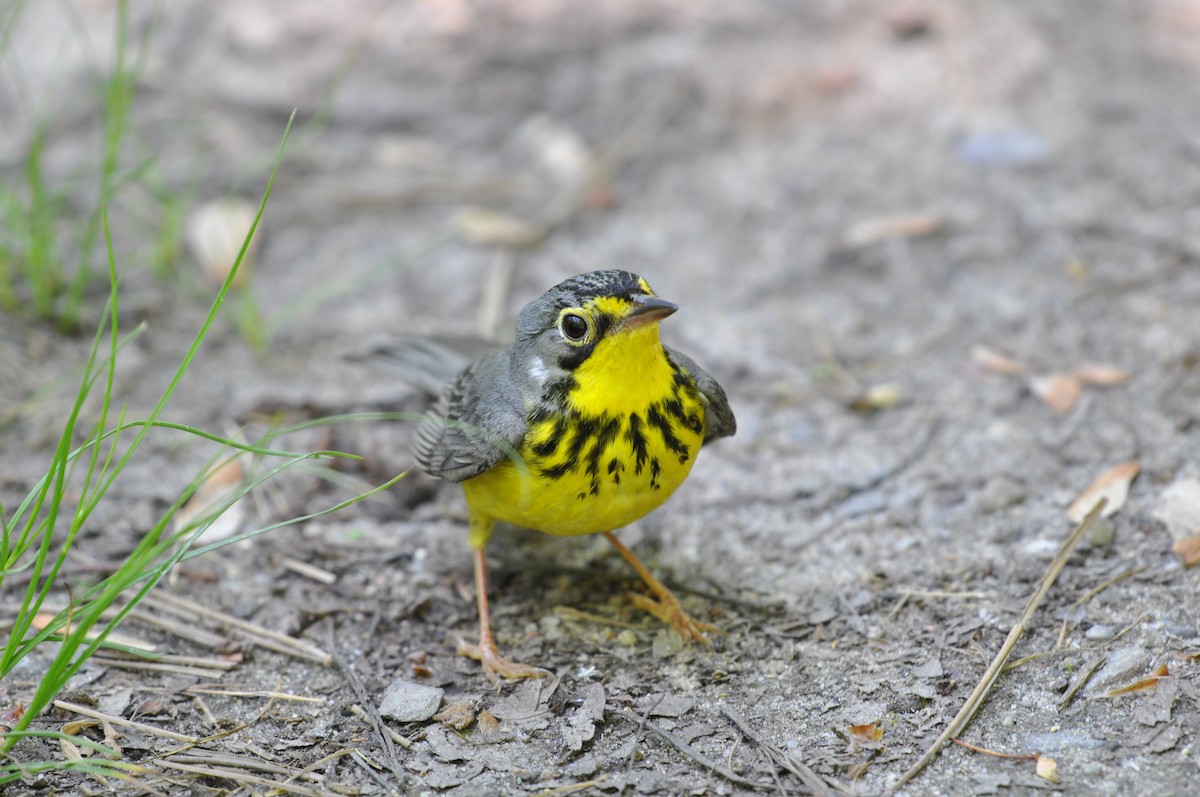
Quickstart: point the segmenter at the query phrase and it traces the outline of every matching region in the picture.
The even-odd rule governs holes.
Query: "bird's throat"
[[[573,374],[576,384],[566,398],[571,408],[586,415],[614,414],[619,415],[642,410],[672,391],[673,370],[660,341],[657,322],[640,326],[621,330],[602,339],[590,355]]]

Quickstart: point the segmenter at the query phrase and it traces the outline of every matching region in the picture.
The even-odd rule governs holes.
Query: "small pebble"
[[[633,647],[637,642],[637,635],[633,630],[625,629],[617,637],[618,643],[625,647]]]
[[[1084,542],[1092,546],[1098,548],[1103,548],[1112,544],[1115,537],[1115,525],[1111,518],[1099,518],[1094,523],[1085,536]]]
[[[655,657],[660,658],[667,658],[680,652],[684,648],[684,643],[679,634],[667,629],[661,629],[656,635],[652,644],[652,652]]]
[[[382,716],[401,722],[415,722],[427,720],[436,714],[442,701],[443,689],[415,683],[401,679],[393,682],[387,687],[378,709]]]
[[[1116,650],[1109,654],[1107,662],[1088,683],[1087,691],[1092,694],[1103,692],[1113,687],[1132,680],[1145,672],[1151,660],[1150,652],[1140,646],[1130,646]]]
[[[1096,624],[1088,628],[1085,632],[1084,636],[1089,639],[1096,640],[1103,640],[1112,639],[1116,634],[1115,629],[1111,626]]]
[[[1006,476],[997,476],[987,482],[977,498],[980,511],[986,514],[991,514],[1022,503],[1026,500],[1027,493],[1023,485]]]
[[[996,168],[1027,165],[1042,162],[1049,157],[1049,148],[1045,140],[1036,134],[1028,131],[1014,130],[970,134],[960,141],[957,150],[958,157],[963,161],[979,166]]]

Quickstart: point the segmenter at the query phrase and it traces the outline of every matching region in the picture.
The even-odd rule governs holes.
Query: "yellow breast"
[[[576,383],[567,396],[567,405],[560,413],[534,413],[516,462],[507,460],[462,484],[471,511],[523,527],[558,535],[579,535],[618,529],[660,506],[688,475],[704,436],[704,408],[694,383],[667,360],[653,328],[614,336],[611,347],[600,346],[574,374]]]

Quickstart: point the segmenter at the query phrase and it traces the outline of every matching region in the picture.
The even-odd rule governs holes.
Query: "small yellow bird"
[[[469,539],[473,552],[480,627],[479,644],[466,652],[480,660],[488,680],[540,677],[547,671],[501,657],[491,630],[488,609],[485,549],[497,520],[563,537],[602,532],[658,597],[632,595],[636,603],[670,625],[686,639],[708,644],[707,635],[719,629],[687,615],[673,594],[611,533],[659,507],[686,478],[702,444],[735,433],[736,423],[722,387],[693,361],[660,343],[659,322],[676,311],[677,305],[657,297],[643,278],[625,271],[603,269],[565,280],[526,306],[518,317],[515,343],[474,362],[449,383],[417,432],[413,451],[419,469],[432,476],[462,483],[469,510]]]

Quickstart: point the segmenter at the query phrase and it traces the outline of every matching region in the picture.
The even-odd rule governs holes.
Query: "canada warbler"
[[[656,296],[643,278],[621,270],[602,270],[567,279],[524,307],[518,318],[514,344],[474,361],[445,387],[438,401],[416,433],[414,452],[419,469],[432,476],[462,483],[469,510],[469,538],[473,553],[480,627],[478,647],[468,646],[464,653],[481,660],[486,675],[492,681],[542,676],[546,671],[501,657],[492,634],[488,612],[485,548],[497,520],[560,536],[603,533],[658,597],[631,595],[637,604],[673,627],[685,639],[708,644],[706,633],[719,630],[686,614],[673,594],[611,533],[660,506],[687,476],[703,443],[735,433],[735,420],[722,387],[693,361],[660,343],[658,322],[678,310],[676,305]]]

